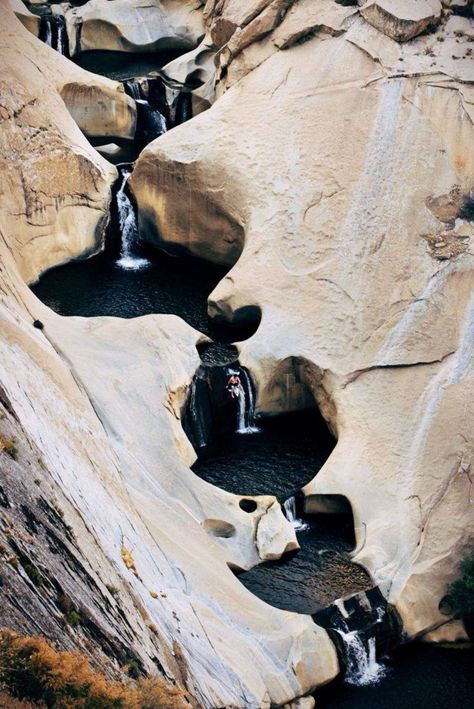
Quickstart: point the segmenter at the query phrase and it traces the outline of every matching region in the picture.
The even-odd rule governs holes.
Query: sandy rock
[[[127,140],[133,140],[136,127],[136,109],[135,102],[120,90],[120,86],[118,85],[106,91],[92,79],[85,78],[85,80],[74,80],[62,86],[60,93],[72,117],[88,137],[99,138],[103,137]]]
[[[441,17],[442,4],[438,0],[368,0],[361,8],[361,13],[366,20],[383,33],[399,42],[405,42],[422,33],[428,28],[436,25]]]
[[[446,623],[428,633],[422,637],[423,642],[440,643],[462,643],[469,642],[469,638],[466,632],[463,622],[459,620],[453,620]]]
[[[191,49],[197,45],[204,35],[201,3],[194,0],[183,2],[179,0],[163,0],[158,3],[153,0],[90,0],[84,5],[65,12],[70,34],[74,27],[80,28],[80,39],[76,48],[76,52],[96,49],[135,52],[143,52],[176,49]]]
[[[292,6],[283,21],[273,35],[272,40],[279,48],[284,49],[299,41],[303,40],[320,31],[335,35],[339,34],[347,28],[348,19],[357,13],[357,8],[352,6],[345,6],[324,0],[301,0]]]
[[[256,497],[257,509],[249,515],[239,508],[239,496],[224,493],[196,477],[188,467],[196,456],[179,422],[186,393],[198,362],[195,344],[200,335],[173,316],[152,316],[135,320],[60,318],[35,299],[23,280],[34,280],[45,268],[75,256],[83,256],[101,244],[97,233],[106,213],[115,169],[98,156],[77,128],[56,90],[62,58],[55,54],[59,70],[46,63],[52,52],[25,32],[18,32],[16,20],[1,45],[2,66],[10,81],[2,89],[2,173],[4,177],[0,232],[0,407],[8,409],[8,425],[18,438],[22,469],[17,476],[27,488],[21,503],[38,498],[37,485],[29,471],[37,461],[43,478],[56,494],[66,521],[55,533],[58,545],[66,533],[74,534],[74,545],[64,542],[60,560],[67,564],[75,554],[74,570],[82,575],[75,586],[64,570],[64,588],[76,590],[79,612],[97,628],[91,652],[100,664],[106,652],[114,652],[119,661],[130,654],[147,670],[156,673],[157,664],[191,694],[198,707],[232,706],[256,709],[267,704],[282,705],[330,680],[338,671],[337,656],[328,635],[307,617],[271,608],[246,591],[228,567],[247,568],[261,560],[255,542],[260,519],[271,515],[273,534],[259,549],[264,556],[295,543],[294,532],[273,497]],[[32,596],[30,606],[9,608],[2,617],[15,619],[30,633],[41,627],[64,647],[71,647],[71,640],[59,622],[32,619],[31,610],[57,612],[53,599]],[[90,647],[86,623],[73,631],[76,645]],[[36,563],[47,563],[47,546],[36,543],[31,558]],[[118,603],[127,621],[116,620]],[[104,584],[120,591],[118,601]],[[59,564],[51,564],[50,574],[59,574]],[[12,588],[21,588],[22,579],[11,580]],[[44,324],[41,330],[33,328],[34,319]],[[24,63],[17,58],[21,49],[27,58]]]
[[[33,34],[37,37],[39,35],[40,23],[40,18],[29,11],[22,0],[8,0],[9,5],[23,25]]]
[[[285,705],[285,709],[313,709],[316,705],[315,699],[312,697],[302,697],[287,705]]]
[[[61,98],[51,85],[54,61],[69,63],[31,35],[3,5],[0,9],[3,27],[7,28],[0,41],[4,81],[2,88],[2,129],[0,136],[3,184],[1,225],[5,232],[15,234],[15,258],[25,280],[32,281],[44,270],[53,265],[101,248],[110,197],[110,185],[117,171],[94,151],[70,116]]]
[[[474,535],[469,476],[472,443],[470,395],[474,384],[469,362],[470,300],[473,264],[472,239],[442,260],[432,256],[426,236],[446,232],[447,226],[426,204],[459,188],[464,205],[454,216],[455,223],[470,211],[474,174],[472,150],[474,127],[465,103],[465,87],[449,77],[409,76],[391,71],[344,35],[333,37],[323,34],[286,50],[270,52],[250,73],[242,74],[207,112],[148,146],[139,159],[132,180],[142,223],[154,241],[157,237],[151,225],[156,222],[163,243],[180,245],[194,254],[235,265],[210,296],[210,314],[231,320],[248,305],[261,308],[262,321],[255,335],[240,346],[242,363],[251,370],[258,384],[258,410],[272,414],[317,402],[338,437],[338,445],[316,478],[305,489],[308,510],[326,494],[348,500],[354,513],[357,546],[354,561],[363,564],[401,614],[408,635],[418,636],[445,621],[437,607]],[[273,34],[244,50],[229,66],[248,61],[249,55],[271,45]],[[377,30],[356,17],[360,36]],[[462,228],[464,238],[473,218],[469,215]]]
[[[293,551],[300,548],[295,535],[294,539],[290,539],[286,527],[282,527],[281,516],[281,506],[275,501],[260,518],[257,529],[256,542],[260,558],[265,561],[276,560],[282,556],[282,546],[285,552]]]

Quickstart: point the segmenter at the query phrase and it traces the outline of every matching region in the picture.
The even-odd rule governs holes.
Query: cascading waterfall
[[[283,502],[283,507],[284,513],[286,518],[292,525],[295,531],[303,531],[309,528],[309,525],[297,516],[296,507],[296,497],[293,495]]]
[[[137,125],[135,139],[140,148],[145,146],[153,140],[167,132],[167,122],[165,117],[158,107],[154,106],[145,96],[141,84],[137,81],[129,80],[124,82],[125,92],[135,100],[137,108]]]
[[[249,434],[257,432],[258,428],[255,425],[255,402],[254,398],[253,385],[248,372],[245,368],[239,368],[238,370],[234,369],[228,369],[228,375],[238,377],[240,381],[239,385],[234,387],[234,395],[237,401],[238,408],[237,417],[237,427],[236,432],[240,434]]]
[[[376,641],[375,636],[370,636],[365,644],[358,630],[349,630],[345,622],[345,628],[335,628],[336,632],[340,635],[344,644],[346,651],[347,667],[346,669],[345,680],[348,684],[359,686],[364,686],[377,683],[386,673],[386,667],[377,661],[376,656]]]
[[[116,263],[121,268],[125,270],[138,270],[148,266],[150,262],[146,259],[134,255],[134,248],[138,240],[138,230],[135,211],[132,203],[126,191],[127,181],[131,173],[130,168],[122,168],[120,172],[122,179],[120,186],[116,194],[116,201],[120,233],[121,235],[121,246],[120,257]]]
[[[40,39],[50,47],[65,56],[69,56],[69,45],[65,19],[62,15],[45,14],[41,16],[40,25]]]
[[[142,95],[141,88],[139,82],[130,80],[124,82],[124,86],[126,93],[130,96],[135,100],[142,100]]]
[[[401,634],[401,626],[394,610],[388,604],[378,588],[374,588],[341,598],[313,616],[314,620],[330,631],[338,647],[345,666],[345,680],[348,684],[360,686],[375,684],[387,674],[387,666],[377,661],[377,652],[386,652],[398,642]]]

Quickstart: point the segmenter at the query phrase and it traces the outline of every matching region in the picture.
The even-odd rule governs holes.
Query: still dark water
[[[200,477],[232,493],[248,495],[275,495],[282,500],[311,480],[327,459],[335,444],[325,425],[317,411],[310,410],[258,420],[258,432],[244,435],[240,434],[221,436],[218,441],[200,451],[198,460],[192,468]]]
[[[225,271],[198,261],[177,258],[158,251],[148,251],[144,254],[151,264],[139,271],[121,269],[116,264],[116,256],[110,253],[102,253],[90,259],[73,262],[50,270],[31,288],[37,297],[59,314],[69,316],[75,315],[84,317],[109,316],[131,318],[149,314],[173,313],[183,318],[188,324],[206,334],[212,334],[212,326],[207,321],[207,297],[224,275]]]
[[[247,495],[276,495],[282,501],[311,480],[327,459],[336,443],[316,410],[309,410],[258,421],[259,432],[251,434],[236,434],[223,436],[206,448],[200,449],[199,458],[192,468],[198,476],[232,493]],[[308,529],[297,533],[302,550],[277,562],[267,563],[239,575],[240,581],[251,591],[270,604],[283,609],[303,613],[313,613],[341,596],[354,592],[370,588],[373,584],[364,570],[350,561],[350,553],[354,545],[352,520],[345,517],[325,517],[319,521],[307,519]]]
[[[85,51],[74,57],[74,62],[86,70],[97,73],[117,81],[123,81],[130,78],[147,76],[155,70],[162,67],[183,53],[182,51],[154,52],[145,54],[99,50]]]
[[[385,662],[388,674],[375,686],[357,687],[346,685],[340,679],[318,690],[316,695],[317,709],[471,709],[474,705],[474,650],[448,649],[419,643],[399,648]]]

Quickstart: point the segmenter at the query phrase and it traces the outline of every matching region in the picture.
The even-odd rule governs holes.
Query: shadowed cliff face
[[[93,536],[52,478],[42,453],[28,437],[14,413],[4,392],[0,391],[0,518],[1,522],[0,545],[2,600],[0,623],[21,633],[42,634],[67,649],[81,649],[108,672],[113,673],[132,660],[141,665],[134,646],[132,627],[128,615],[143,613],[142,606],[131,603],[122,581],[105,555],[100,553]]]

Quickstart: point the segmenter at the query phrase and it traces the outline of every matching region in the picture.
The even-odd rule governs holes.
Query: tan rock
[[[435,26],[439,21],[441,17],[442,6],[440,0],[368,0],[361,6],[361,13],[366,20],[383,33],[399,42],[405,42],[422,33],[429,27]]]
[[[54,88],[55,62],[69,64],[68,60],[49,49],[27,31],[3,4],[0,9],[3,31],[0,43],[3,70],[2,103],[2,129],[0,133],[0,151],[3,177],[1,226],[5,233],[15,235],[14,257],[25,280],[32,281],[45,269],[66,260],[101,249],[110,196],[110,185],[116,175],[115,169],[95,152],[69,115],[61,98]],[[61,165],[61,174],[56,170]]]
[[[287,529],[282,526],[281,517],[281,508],[278,502],[274,501],[271,506],[267,508],[265,514],[261,516],[257,528],[256,543],[260,558],[265,561],[276,560],[282,556],[282,547],[285,552],[298,550],[299,546],[295,536],[291,539]]]
[[[469,642],[469,638],[466,632],[463,622],[459,620],[452,620],[442,625],[423,636],[422,639],[424,642],[437,643],[464,643]]]
[[[39,33],[40,25],[40,17],[30,12],[22,1],[23,0],[8,0],[9,5],[23,25],[33,34],[38,37]]]
[[[60,318],[34,298],[23,279],[34,280],[43,269],[70,257],[81,256],[100,245],[97,232],[107,212],[110,182],[116,172],[90,146],[69,115],[55,88],[55,71],[46,63],[51,51],[25,32],[18,32],[16,21],[1,44],[2,66],[9,82],[2,89],[2,125],[0,150],[4,179],[0,223],[0,389],[14,420],[21,423],[25,444],[38,455],[54,488],[67,503],[67,518],[79,532],[75,541],[78,556],[90,564],[87,578],[104,578],[120,589],[120,605],[128,619],[126,647],[150,672],[157,672],[153,658],[206,709],[216,706],[257,707],[288,703],[334,677],[338,671],[337,655],[327,634],[307,617],[271,608],[247,592],[228,567],[246,568],[296,543],[294,533],[272,496],[256,498],[257,509],[251,514],[239,509],[239,496],[227,494],[197,478],[188,467],[195,455],[179,422],[186,393],[199,360],[195,345],[200,336],[175,316],[152,316],[131,320],[111,318]],[[269,516],[271,532],[256,548],[256,537],[260,519]],[[107,630],[107,620],[99,591],[93,621]],[[105,634],[123,644],[123,627],[112,628]],[[31,326],[35,318],[43,323],[41,331]],[[17,58],[24,44],[26,60]],[[71,643],[64,630],[60,640]]]
[[[201,3],[196,0],[163,0],[158,3],[153,0],[90,0],[86,4],[65,12],[69,27],[80,27],[80,42],[75,51],[83,51],[96,49],[135,52],[143,52],[176,49],[190,49],[196,46],[204,35],[204,28]]]
[[[335,35],[339,34],[347,28],[349,18],[356,14],[358,10],[353,6],[346,6],[324,0],[301,0],[292,6],[283,21],[273,35],[273,41],[279,48],[284,49],[299,41],[303,40],[320,31]]]
[[[161,239],[222,263],[236,263],[210,296],[210,314],[232,320],[244,307],[259,306],[263,318],[255,335],[240,346],[241,360],[258,380],[258,410],[274,414],[317,401],[338,437],[338,445],[316,478],[305,489],[308,510],[325,496],[352,505],[357,539],[355,561],[364,565],[401,614],[408,635],[416,636],[446,621],[437,608],[474,533],[468,471],[473,438],[470,428],[473,379],[469,369],[469,304],[473,266],[472,245],[442,262],[428,253],[426,234],[447,229],[426,204],[458,187],[467,200],[474,183],[473,124],[465,105],[465,88],[448,77],[437,86],[427,75],[409,78],[388,70],[345,36],[319,36],[283,51],[270,50],[273,34],[247,48],[230,64],[243,69],[210,110],[153,143],[140,156],[132,180],[142,222],[156,240],[151,224],[157,223]],[[376,31],[361,19],[358,33]],[[234,238],[237,223],[243,235]]]

